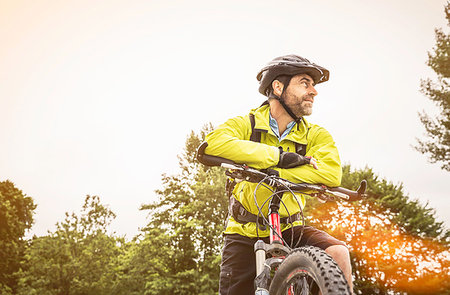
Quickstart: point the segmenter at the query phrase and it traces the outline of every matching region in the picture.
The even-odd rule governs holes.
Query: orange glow
[[[406,233],[404,229],[391,222],[389,217],[395,216],[387,211],[377,213],[370,210],[369,205],[353,204],[323,204],[315,208],[311,214],[313,224],[324,229],[332,235],[347,242],[352,255],[357,266],[357,270],[354,274],[355,279],[368,278],[387,288],[401,292],[413,291],[419,294],[433,294],[450,287],[450,254],[449,247],[440,243],[436,240],[413,235]]]

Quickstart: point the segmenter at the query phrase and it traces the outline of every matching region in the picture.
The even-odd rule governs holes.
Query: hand
[[[305,156],[305,158],[307,158],[310,160],[309,164],[311,165],[317,170],[319,169],[317,164],[317,160],[314,158],[310,156]]]
[[[296,153],[290,152],[286,152],[280,151],[280,157],[279,162],[276,167],[287,169],[296,167],[307,164],[311,164],[315,169],[319,169],[318,168],[316,160],[315,158],[302,156]]]

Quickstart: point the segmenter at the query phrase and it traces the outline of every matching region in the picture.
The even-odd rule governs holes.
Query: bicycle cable
[[[291,194],[296,201],[298,206],[300,210],[302,225],[302,227],[300,235],[294,247],[294,249],[298,247],[303,236],[304,230],[305,220],[303,212],[303,209],[297,197],[290,187],[285,184],[286,183],[281,182],[281,185],[285,187],[286,190],[283,191],[283,193],[287,191]],[[293,223],[290,219],[290,215],[288,211],[291,228],[291,248],[294,241],[294,227]],[[286,210],[287,211],[286,205],[285,205],[283,201],[283,205],[285,206]],[[310,195],[308,194],[304,193],[306,194],[304,195]]]
[[[289,192],[293,197],[296,201],[299,208],[302,222],[302,227],[300,235],[294,247],[294,249],[298,247],[302,238],[304,231],[305,217],[304,219],[303,209],[297,197],[293,191],[285,184],[275,177],[271,177],[271,180],[275,182],[277,186],[281,186],[286,189],[275,192],[264,182],[270,176],[265,176],[262,180],[258,182],[257,186],[254,191],[254,198],[255,204],[258,210],[257,218],[256,223],[256,234],[259,239],[259,221],[260,215],[263,220],[269,227],[284,243],[291,251],[294,241],[294,227],[293,223],[291,219],[291,215],[284,201],[277,195],[279,194],[283,195],[284,193]],[[278,234],[276,230],[272,227],[267,219],[263,214],[262,209],[268,201],[273,199],[276,195],[279,198],[281,203],[285,209],[288,215],[289,224],[292,226],[290,227],[291,233],[291,239],[290,248],[283,237]],[[273,194],[268,198],[266,199],[260,207],[257,201],[256,193],[261,186],[267,188]],[[310,194],[305,193],[306,196]]]

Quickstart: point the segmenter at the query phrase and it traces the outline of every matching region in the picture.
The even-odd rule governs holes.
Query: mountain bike
[[[293,237],[289,246],[283,238],[280,225],[279,209],[282,205],[288,211],[282,200],[283,194],[297,192],[315,197],[322,201],[335,201],[339,200],[354,201],[361,199],[364,195],[367,183],[364,179],[356,192],[340,187],[333,188],[322,185],[303,183],[294,183],[282,178],[272,169],[258,170],[243,164],[237,164],[230,160],[219,157],[204,154],[204,148],[199,148],[197,155],[198,161],[207,166],[220,166],[227,169],[225,174],[236,181],[246,181],[258,184],[254,195],[259,212],[257,216],[257,230],[260,225],[259,220],[270,229],[270,242],[266,243],[260,238],[254,245],[256,261],[255,295],[297,295],[317,294],[330,295],[352,294],[343,273],[333,259],[323,250],[317,247],[307,246],[298,247],[301,238],[298,239],[297,244],[293,245]],[[262,206],[257,205],[256,192],[261,186],[269,189],[272,193]],[[294,195],[300,209],[302,224],[305,224],[302,207]],[[268,215],[264,216],[261,209],[268,203]]]

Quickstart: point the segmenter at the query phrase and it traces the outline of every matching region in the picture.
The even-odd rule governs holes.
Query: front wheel
[[[278,268],[271,283],[269,293],[276,295],[295,295],[293,294],[306,295],[310,294],[314,295],[319,294],[319,289],[323,295],[351,295],[350,289],[342,272],[335,262],[325,251],[315,247],[310,246],[299,248],[290,253]]]

